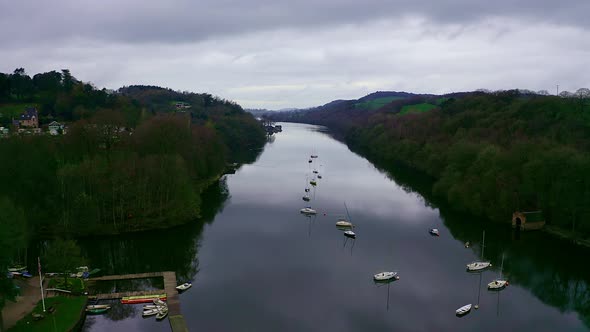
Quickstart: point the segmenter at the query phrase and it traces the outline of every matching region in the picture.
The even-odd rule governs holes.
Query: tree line
[[[432,101],[432,97],[413,97],[395,101],[374,112],[347,112],[346,109],[303,113],[290,120],[326,125],[340,133],[352,147],[382,164],[408,166],[430,176],[434,181],[431,189],[434,194],[447,200],[454,208],[498,222],[509,222],[514,211],[542,210],[548,223],[586,236],[590,234],[590,130],[590,89],[580,89],[574,93],[564,92],[558,96],[519,90],[490,92],[484,91],[446,95],[444,101],[431,111],[414,114],[398,114],[403,106]]]

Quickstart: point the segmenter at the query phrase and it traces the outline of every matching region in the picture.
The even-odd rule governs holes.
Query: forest
[[[586,237],[590,235],[590,128],[590,90],[580,88],[576,93],[562,92],[559,96],[516,90],[491,92],[481,91],[440,96],[416,95],[394,100],[376,110],[354,108],[355,101],[344,101],[304,112],[279,114],[272,117],[276,120],[304,122],[328,126],[347,141],[350,147],[383,165],[411,167],[432,180],[432,193],[447,200],[453,208],[493,221],[509,223],[514,211],[542,211],[548,225],[573,232],[577,236]],[[411,106],[418,106],[415,112],[402,112]]]
[[[23,234],[24,239],[53,237],[57,234],[67,237],[120,233],[169,227],[199,218],[201,209],[200,194],[209,184],[220,177],[228,164],[242,161],[244,151],[257,151],[266,143],[265,133],[257,121],[237,104],[210,95],[176,91],[152,86],[130,86],[114,91],[96,88],[92,84],[79,81],[66,70],[36,74],[32,78],[21,67],[10,74],[0,74],[0,125],[10,126],[13,118],[26,107],[38,108],[41,127],[52,121],[59,121],[66,125],[63,135],[18,135],[14,129],[8,137],[0,138],[0,199],[3,231]]]

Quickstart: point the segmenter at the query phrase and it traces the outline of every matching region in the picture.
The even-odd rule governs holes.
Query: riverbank
[[[554,226],[550,225],[546,225],[542,230],[547,233],[553,236],[580,246],[584,246],[585,247],[590,248],[590,239],[583,238],[581,234],[567,230]]]

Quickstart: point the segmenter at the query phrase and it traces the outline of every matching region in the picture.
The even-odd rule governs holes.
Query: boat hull
[[[376,282],[386,282],[396,280],[399,278],[397,272],[382,272],[374,275],[373,280]]]
[[[158,299],[164,301],[167,299],[166,293],[161,295],[155,295],[139,296],[125,297],[121,299],[121,303],[124,304],[130,304],[149,303],[153,303],[154,299]]]
[[[456,310],[456,315],[459,316],[463,316],[470,312],[472,307],[471,303]]]
[[[493,265],[489,262],[474,262],[466,265],[467,269],[467,271],[473,272],[478,271],[480,271],[492,266]]]
[[[508,281],[504,280],[494,280],[488,284],[488,290],[492,290],[495,291],[504,289],[508,284]]]

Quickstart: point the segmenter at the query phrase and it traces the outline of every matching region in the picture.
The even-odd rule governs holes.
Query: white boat
[[[161,320],[166,317],[168,313],[168,309],[167,308],[162,310],[161,310],[157,313],[156,318],[157,320]]]
[[[476,261],[466,265],[468,271],[479,271],[489,267],[493,265],[489,262],[483,261]],[[483,231],[482,250],[481,258],[483,260],[485,244],[485,231]]]
[[[102,309],[110,308],[110,305],[87,305],[86,308],[87,310]]]
[[[468,304],[466,305],[461,307],[456,310],[456,315],[461,316],[466,314],[471,311],[472,305],[473,304]]]
[[[502,261],[499,278],[494,280],[489,283],[488,284],[488,289],[491,290],[501,290],[503,289],[509,284],[508,281],[502,278],[504,255],[502,255]]]
[[[175,287],[178,291],[182,291],[186,290],[192,286],[192,284],[187,282]]]
[[[302,209],[301,208],[300,213],[312,215],[318,214],[316,213],[318,212],[310,207],[306,207]]]
[[[162,300],[158,298],[154,298],[152,302],[156,305],[161,306],[168,306],[165,304],[167,303]]]
[[[310,188],[305,188],[305,192],[310,192]]]
[[[150,304],[152,305],[148,304],[143,306],[143,310],[147,310],[156,309],[160,306],[152,304]]]
[[[439,236],[439,230],[435,228],[433,228],[429,230],[429,232],[430,234],[435,236]]]
[[[351,230],[347,230],[345,231],[344,232],[344,236],[351,238],[356,238],[356,234]]]
[[[341,218],[336,222],[336,226],[338,227],[345,228],[352,228],[355,226],[350,222],[349,222],[342,218]]]
[[[156,315],[160,312],[159,311],[156,307],[155,309],[151,309],[145,310],[143,311],[142,316],[145,317],[149,316]]]
[[[398,274],[397,272],[389,271],[384,271],[386,272],[381,272],[374,275],[373,279],[375,280],[373,281],[381,281],[398,280],[399,278]]]

